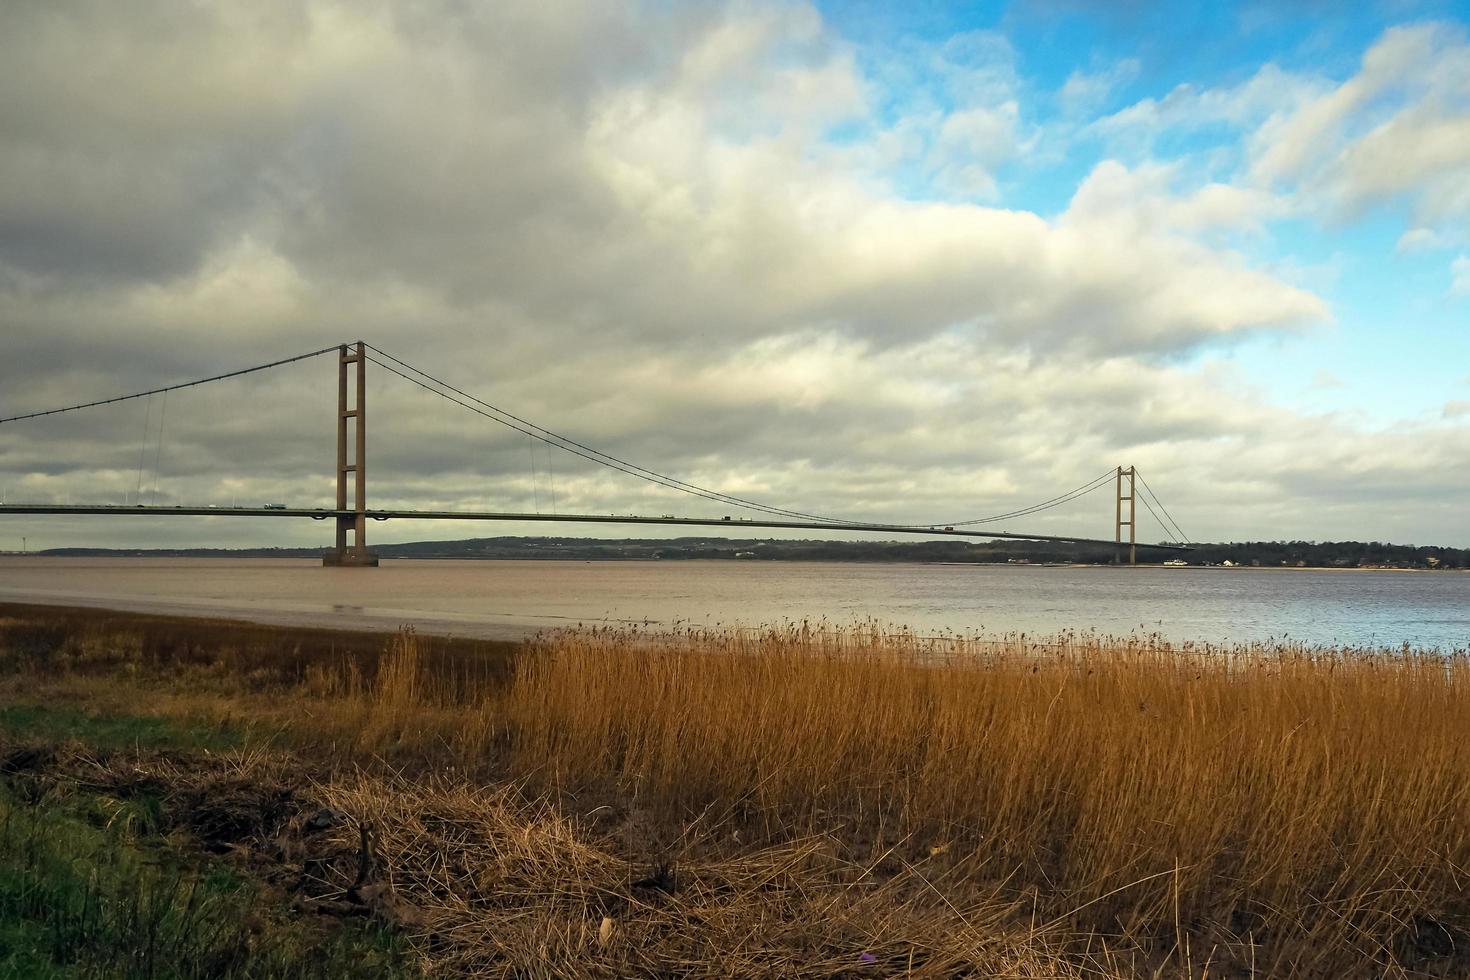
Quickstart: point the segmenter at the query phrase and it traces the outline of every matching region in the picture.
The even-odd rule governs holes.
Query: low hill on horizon
[[[1022,541],[849,541],[699,536],[664,539],[591,539],[587,538],[506,536],[374,545],[373,550],[384,558],[512,560],[766,560],[996,564],[1027,563],[1108,564],[1114,556],[1111,546]],[[1363,542],[1276,541],[1191,544],[1189,553],[1167,552],[1139,547],[1139,563],[1158,563],[1174,557],[1193,565],[1230,565],[1267,567],[1404,568],[1441,569],[1470,568],[1470,549]],[[195,548],[127,549],[105,548],[57,548],[32,553],[52,557],[128,557],[313,558],[322,555],[324,548]]]

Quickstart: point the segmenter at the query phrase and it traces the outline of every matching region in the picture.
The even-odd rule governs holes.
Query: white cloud
[[[1232,184],[1272,189],[1295,200],[1300,208],[1336,218],[1352,217],[1384,202],[1405,201],[1414,223],[1399,244],[1401,252],[1466,238],[1464,227],[1470,216],[1470,47],[1462,25],[1429,23],[1388,29],[1365,53],[1355,74],[1339,82],[1266,64],[1240,85],[1210,88],[1185,83],[1161,98],[1147,98],[1092,123],[1087,130],[1105,138],[1116,150],[1147,158],[1160,137],[1224,126],[1234,133],[1220,148],[1238,171]]]
[[[1446,239],[1439,233],[1431,229],[1419,227],[1406,230],[1397,241],[1396,250],[1399,254],[1406,254],[1443,248],[1447,245]]]
[[[948,102],[958,106],[993,105],[1013,97],[1020,83],[1017,71],[1017,54],[1010,40],[1002,34],[992,31],[973,31],[952,36],[930,51],[932,70],[945,86]]]
[[[1096,112],[1104,106],[1117,90],[1133,81],[1139,75],[1140,63],[1136,58],[1125,58],[1100,70],[1088,72],[1079,69],[1072,71],[1057,94],[1057,102],[1065,115],[1079,117]]]
[[[1309,388],[1320,390],[1342,389],[1348,387],[1341,377],[1325,369],[1318,369],[1313,375]]]
[[[1353,214],[1383,202],[1403,197],[1411,205],[1418,230],[1441,231],[1470,217],[1470,50],[1463,28],[1442,23],[1390,29],[1367,51],[1357,74],[1294,110],[1276,115],[1258,134],[1252,172],[1261,181],[1295,186],[1340,213]]]
[[[1178,85],[1162,98],[1148,97],[1092,123],[1089,129],[1103,137],[1147,149],[1167,131],[1187,131],[1224,124],[1243,129],[1253,127],[1307,103],[1323,86],[1319,80],[1286,71],[1269,62],[1248,79],[1238,85],[1220,88],[1203,88],[1191,83]]]
[[[1017,126],[1019,114],[1017,102],[1009,101],[995,108],[982,107],[959,110],[944,116],[930,159],[934,179],[942,190],[967,198],[990,199],[996,196],[995,170],[1018,152]]]
[[[1470,255],[1462,255],[1453,260],[1450,267],[1451,275],[1451,293],[1458,296],[1470,296]]]
[[[1001,197],[998,171],[1032,151],[1040,130],[1022,117],[1021,100],[1024,84],[1017,70],[1017,55],[1009,40],[999,33],[976,30],[938,41],[901,38],[864,58],[871,72],[869,88],[882,93],[874,98],[871,137],[858,146],[846,145],[844,163],[865,169],[880,181],[907,170],[922,174],[932,192],[955,201],[997,200]]]
[[[1112,159],[1099,163],[1078,188],[1067,214],[1070,219],[1084,218],[1097,225],[1110,224],[1131,235],[1155,232],[1195,234],[1220,230],[1262,233],[1266,221],[1286,212],[1287,203],[1265,190],[1214,182],[1206,183],[1189,192],[1179,193],[1175,186],[1185,180],[1185,168],[1176,162],[1168,164],[1151,161],[1131,169]]]

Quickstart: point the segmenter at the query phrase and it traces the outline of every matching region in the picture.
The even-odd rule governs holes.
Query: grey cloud
[[[149,281],[175,281],[245,234],[266,240],[315,287],[339,294],[367,283],[402,281],[460,307],[487,302],[515,310],[538,327],[608,338],[701,344],[836,320],[872,336],[904,341],[964,319],[991,320],[1001,341],[1145,349],[1194,344],[1247,323],[1200,324],[1187,314],[1171,319],[1118,301],[1154,290],[1146,270],[1115,268],[1116,281],[1037,308],[1031,298],[1066,283],[1067,243],[1016,216],[976,209],[895,209],[800,166],[788,151],[721,146],[703,105],[649,93],[631,128],[672,134],[662,145],[633,144],[588,126],[618,100],[616,85],[640,54],[629,25],[516,12],[440,17],[421,7],[401,17],[322,5],[312,17],[265,17],[233,22],[228,58],[219,52],[225,16],[178,25],[159,42],[146,19],[124,22],[111,43],[141,59],[171,63],[204,93],[180,96],[145,69],[132,78],[112,59],[117,90],[62,101],[61,109],[118,131],[102,157],[80,153],[49,129],[36,138],[41,154],[76,161],[80,173],[57,172],[38,196],[30,180],[11,180],[12,263],[39,274],[126,274]],[[951,43],[943,61],[958,79],[991,71],[991,62]],[[816,228],[793,216],[833,193],[848,198]],[[659,149],[691,156],[683,172],[664,172],[637,155]],[[882,236],[885,252],[863,257],[842,242],[854,236]],[[903,255],[901,241],[916,237],[923,265]],[[198,111],[200,99],[227,102],[217,118]],[[1068,330],[1080,307],[1088,310],[1091,329]],[[137,98],[153,100],[152,112],[115,106]],[[629,176],[646,182],[634,196],[615,182]],[[212,83],[210,56],[220,57],[224,78]],[[248,80],[268,78],[255,102]],[[760,65],[737,61],[727,72],[759,70]],[[1196,253],[1178,271],[1211,257]],[[115,201],[122,214],[97,213]],[[286,71],[271,72],[284,52]]]

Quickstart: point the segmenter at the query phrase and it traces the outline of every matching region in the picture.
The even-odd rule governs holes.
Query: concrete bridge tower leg
[[[1123,542],[1123,527],[1128,527],[1128,565],[1136,565],[1136,528],[1135,467],[1124,468],[1119,465],[1116,476],[1115,547],[1115,564],[1122,564]],[[1127,520],[1123,515],[1123,504],[1127,503]],[[1127,481],[1126,494],[1124,483],[1125,477]]]
[[[365,538],[366,516],[365,467],[366,431],[365,406],[365,344],[360,341],[353,346],[341,345],[339,353],[337,443],[337,484],[335,549],[324,555],[323,564],[327,566],[375,567],[379,564],[378,557],[367,550]],[[354,450],[350,463],[348,449],[348,419],[353,420]],[[348,493],[349,473],[354,487],[353,505],[349,514]],[[349,386],[355,389],[354,407],[349,409]],[[355,385],[349,385],[349,376],[355,374]]]

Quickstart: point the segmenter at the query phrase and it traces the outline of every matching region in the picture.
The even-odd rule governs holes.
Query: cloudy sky
[[[1188,4],[1045,1],[995,4],[404,2],[9,0],[0,22],[0,416],[141,390],[362,338],[494,404],[619,456],[693,482],[790,508],[866,520],[949,522],[1007,511],[1074,488],[1116,465],[1136,464],[1193,540],[1357,538],[1470,546],[1470,11],[1463,2],[1252,3],[1187,13]],[[336,366],[322,357],[228,383],[0,428],[0,495],[16,501],[331,505]],[[370,378],[370,504],[380,506],[706,515],[728,512],[553,453],[375,368]],[[317,544],[327,532],[310,522],[4,518],[0,549],[78,544]],[[1072,504],[1003,527],[1111,537],[1107,488]],[[378,540],[544,531],[540,526],[375,525]],[[1165,537],[1145,511],[1140,537]]]

